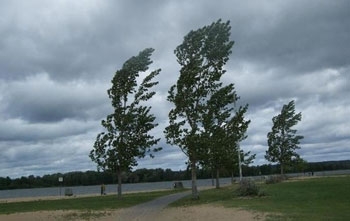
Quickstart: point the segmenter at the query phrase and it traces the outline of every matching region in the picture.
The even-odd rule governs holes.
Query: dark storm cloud
[[[306,4],[301,1],[274,1],[275,4],[260,3],[262,7],[252,7],[251,19],[247,19],[247,23],[241,24],[233,19],[233,37],[236,42],[234,53],[234,58],[240,60],[251,62],[256,65],[258,64],[265,69],[277,68],[283,70],[282,75],[286,72],[290,74],[300,74],[305,72],[327,68],[337,68],[349,66],[347,56],[350,52],[348,47],[344,48],[349,39],[350,33],[349,27],[350,23],[350,18],[348,14],[350,7],[349,1],[310,1]],[[247,8],[248,13],[251,11]]]
[[[84,122],[72,120],[66,120],[49,124],[47,123],[30,123],[20,120],[12,119],[14,120],[2,120],[2,123],[0,127],[0,141],[27,141],[29,142],[41,140],[50,140],[59,138],[64,137],[69,137],[75,135],[83,134],[94,128],[100,122],[96,121]]]
[[[49,2],[36,1],[24,3],[15,1],[15,3],[6,5],[2,8],[3,22],[0,27],[1,33],[1,40],[2,49],[0,53],[1,63],[3,67],[0,74],[4,78],[17,78],[24,75],[33,74],[40,72],[47,72],[52,78],[60,80],[91,76],[99,77],[104,75],[106,70],[108,71],[113,70],[115,64],[119,62],[119,57],[129,48],[127,44],[128,34],[127,26],[114,25],[115,22],[119,23],[123,23],[123,17],[119,17],[120,13],[116,13],[111,18],[112,13],[108,7],[103,4],[88,4],[74,4],[62,1],[47,3]]]
[[[231,22],[231,37],[235,42],[232,55],[226,66],[227,73],[224,79],[225,83],[234,83],[242,105],[249,103],[247,118],[251,120],[247,138],[240,147],[257,154],[256,164],[265,164],[264,155],[267,148],[266,135],[272,127],[272,117],[279,113],[283,105],[294,99],[297,112],[302,112],[303,118],[297,128],[305,138],[302,143],[301,156],[310,161],[349,159],[350,132],[350,103],[348,98],[350,94],[350,49],[349,45],[350,27],[349,1],[277,1],[232,1],[228,0],[210,1],[195,0],[191,1],[71,1],[67,0],[49,1],[32,0],[28,1],[10,1],[0,3],[0,118],[0,176],[16,176],[76,170],[96,169],[88,156],[96,136],[102,129],[99,121],[112,111],[106,92],[115,71],[121,68],[123,62],[143,49],[149,47],[155,48],[150,69],[163,68],[157,79],[160,83],[155,88],[158,94],[149,102],[160,126],[151,132],[162,139],[160,144],[164,149],[153,160],[145,159],[140,161],[139,167],[185,169],[186,158],[179,148],[167,145],[163,135],[164,128],[168,123],[168,112],[173,105],[166,101],[168,88],[177,81],[180,68],[173,52],[187,33],[222,18]]]
[[[67,119],[87,119],[91,118],[95,119],[99,119],[106,114],[109,108],[106,101],[108,101],[106,90],[108,86],[97,82],[94,84],[90,84],[86,82],[78,81],[72,81],[68,83],[57,83],[50,79],[47,74],[40,74],[17,81],[11,81],[3,84],[2,97],[3,103],[5,106],[4,114],[11,118],[19,118],[31,122],[55,122]]]

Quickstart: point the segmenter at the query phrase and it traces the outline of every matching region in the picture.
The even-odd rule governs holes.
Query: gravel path
[[[154,216],[154,215],[158,213],[168,205],[171,203],[188,195],[190,195],[191,191],[187,191],[185,192],[177,193],[161,197],[156,199],[152,201],[137,205],[133,207],[128,208],[124,210],[119,214],[118,215],[118,219],[116,220],[131,220],[129,221],[152,220]]]

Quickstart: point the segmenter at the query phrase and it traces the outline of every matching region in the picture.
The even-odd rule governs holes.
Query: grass
[[[163,191],[147,192],[124,194],[120,200],[114,195],[101,196],[91,197],[84,197],[64,199],[52,200],[41,200],[25,202],[0,203],[0,214],[8,214],[22,212],[49,211],[56,210],[78,210],[87,212],[89,215],[93,211],[97,212],[102,211],[129,207],[145,202],[152,200],[161,196],[167,195],[173,193],[179,192],[181,190],[171,190],[167,191]]]
[[[268,214],[267,218],[270,220],[350,220],[350,175],[343,177],[337,177],[319,178],[280,183],[271,185],[261,184],[260,187],[266,196],[262,197],[254,197],[244,198],[235,196],[235,191],[238,186],[236,185],[220,189],[214,189],[201,192],[200,196],[200,200],[191,200],[191,198],[185,198],[174,203],[170,206],[186,206],[202,204],[214,203],[222,205],[226,207],[233,207],[264,212]]]

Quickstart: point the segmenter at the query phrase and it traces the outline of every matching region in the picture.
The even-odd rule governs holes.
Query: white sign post
[[[61,197],[61,189],[63,182],[63,177],[59,177],[58,180],[60,184],[59,190],[60,194]]]

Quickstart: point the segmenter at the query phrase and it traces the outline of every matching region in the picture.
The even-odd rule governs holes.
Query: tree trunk
[[[234,184],[234,172],[232,170],[231,175],[231,184]]]
[[[280,164],[281,174],[282,176],[284,173],[284,168],[283,164]]]
[[[216,172],[216,189],[219,189],[220,188],[219,177],[219,170],[217,167]]]
[[[192,183],[192,198],[195,199],[199,199],[199,196],[197,188],[196,171],[196,163],[193,159],[191,162],[191,167]]]
[[[121,198],[122,194],[122,173],[121,171],[117,171],[118,180],[117,193],[118,198]]]
[[[211,174],[212,186],[214,186],[214,172],[215,171],[211,170]]]

